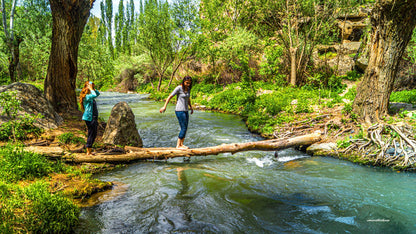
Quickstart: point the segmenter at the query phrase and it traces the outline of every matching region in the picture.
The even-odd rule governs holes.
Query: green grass
[[[50,161],[42,155],[25,151],[21,145],[9,144],[0,148],[0,233],[71,233],[78,220],[80,210],[75,204],[63,195],[59,193],[51,193],[47,183],[43,180],[52,172],[65,172],[65,165],[58,161]]]
[[[408,90],[410,91],[405,90],[405,91],[392,92],[390,98],[390,102],[401,102],[405,103],[416,104],[416,89],[412,90]]]

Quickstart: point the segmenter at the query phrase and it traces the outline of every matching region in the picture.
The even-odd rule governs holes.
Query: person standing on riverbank
[[[193,114],[193,110],[190,99],[190,93],[192,86],[192,79],[189,75],[183,78],[181,85],[177,86],[168,97],[166,101],[164,106],[159,110],[160,113],[164,113],[168,104],[172,97],[177,96],[177,101],[175,109],[175,113],[178,119],[181,130],[178,136],[177,144],[176,148],[181,149],[186,149],[190,148],[183,144],[186,134],[189,121],[189,110],[190,108],[191,114]]]
[[[80,94],[79,101],[82,111],[84,112],[82,118],[85,122],[87,126],[88,130],[87,143],[86,142],[87,155],[93,155],[96,154],[92,152],[92,146],[94,142],[97,135],[98,121],[98,112],[97,105],[95,99],[97,97],[100,95],[99,91],[95,89],[95,84],[90,81],[86,81],[82,90]]]

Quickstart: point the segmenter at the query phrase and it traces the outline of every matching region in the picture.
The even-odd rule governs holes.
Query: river
[[[217,156],[207,156],[193,157],[189,161],[179,158],[157,161],[139,162],[95,176],[100,180],[121,182],[129,186],[124,194],[112,200],[82,210],[76,233],[277,233],[416,233],[416,174],[404,172],[400,173],[387,169],[363,166],[329,157],[312,157],[293,149],[279,151],[279,155],[276,159],[273,152],[243,152],[235,154],[221,154]],[[112,108],[117,102],[126,101],[134,112],[138,129],[143,141],[144,147],[175,147],[179,128],[174,111],[174,105],[170,104],[164,114],[157,112],[164,104],[147,99],[146,95],[103,92],[97,100],[100,116],[107,120]],[[192,148],[210,146],[226,143],[257,141],[260,137],[248,131],[243,121],[238,116],[211,112],[196,111],[191,117],[185,144]]]

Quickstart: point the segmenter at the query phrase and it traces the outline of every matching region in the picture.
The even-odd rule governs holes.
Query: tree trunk
[[[291,67],[291,71],[290,82],[291,85],[296,86],[296,74],[297,70],[296,63],[296,58],[297,48],[290,48]]]
[[[19,62],[19,56],[20,52],[19,47],[22,40],[20,37],[16,37],[15,40],[9,43],[9,48],[11,52],[11,54],[9,64],[9,68],[8,66],[10,77],[11,83],[17,82],[16,81],[16,77],[15,72]]]
[[[126,146],[125,149],[128,153],[114,155],[102,153],[98,153],[93,156],[89,156],[83,153],[78,153],[72,154],[68,157],[63,157],[62,160],[69,162],[81,163],[85,162],[92,163],[101,163],[105,162],[114,163],[125,163],[148,159],[164,159],[176,157],[187,157],[196,156],[217,155],[223,153],[234,153],[246,151],[274,151],[302,145],[310,145],[321,140],[321,132],[316,132],[311,134],[290,138],[285,138],[253,142],[242,143],[224,144],[212,147],[188,149],[164,148],[139,148]],[[35,152],[54,157],[62,157],[63,153],[63,149],[58,147],[43,147],[31,146],[26,148],[26,150]]]
[[[85,25],[89,16],[90,10],[95,0],[78,0],[74,1],[56,0],[50,0],[53,21],[52,38],[52,43],[47,74],[44,84],[45,96],[51,103],[58,112],[72,111],[78,109],[75,90],[76,86],[78,48]]]
[[[371,40],[369,46],[370,50],[368,66],[363,79],[357,90],[357,95],[353,104],[353,111],[358,114],[360,120],[369,124],[378,122],[383,117],[387,115],[389,100],[393,85],[397,72],[399,62],[410,39],[414,28],[416,24],[416,19],[415,15],[416,9],[416,0],[379,0],[375,5],[373,9],[371,20],[372,27],[371,32]]]

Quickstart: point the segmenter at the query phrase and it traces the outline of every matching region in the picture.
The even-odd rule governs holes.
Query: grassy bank
[[[69,233],[77,222],[80,210],[75,204],[60,192],[51,193],[48,181],[48,175],[55,173],[66,173],[69,167],[57,161],[50,161],[41,155],[24,151],[22,146],[14,144],[8,144],[0,149],[0,190],[0,233]]]

